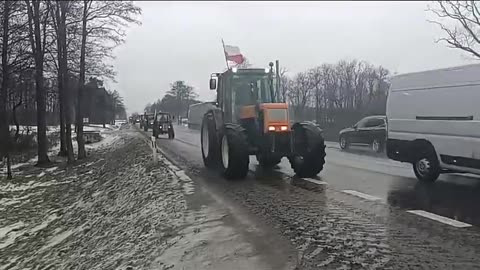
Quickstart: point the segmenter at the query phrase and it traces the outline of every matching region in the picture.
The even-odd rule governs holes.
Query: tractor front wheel
[[[212,169],[217,167],[220,158],[219,155],[219,148],[214,118],[211,114],[206,114],[203,118],[201,126],[201,145],[202,157],[205,167]]]
[[[326,156],[324,139],[319,128],[313,124],[307,123],[300,123],[293,126],[293,138],[295,150],[295,155],[290,157],[289,160],[294,171],[299,177],[314,177],[321,172],[325,163],[325,156]]]
[[[225,125],[225,126],[220,139],[221,145],[220,149],[221,155],[221,163],[220,161],[221,172],[224,177],[228,179],[242,179],[246,177],[248,173],[249,163],[248,143],[245,131],[240,125],[232,124]]]

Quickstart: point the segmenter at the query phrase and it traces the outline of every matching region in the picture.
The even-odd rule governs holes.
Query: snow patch
[[[37,175],[37,178],[40,178],[44,176],[45,174],[45,172],[41,172],[41,173]]]
[[[53,167],[48,169],[47,169],[44,171],[51,172],[52,172],[58,169],[58,167]]]
[[[7,192],[23,191],[35,188],[42,187],[46,187],[54,185],[67,184],[73,182],[71,181],[65,181],[61,182],[53,181],[43,182],[43,183],[36,181],[31,181],[23,185],[19,184],[20,185],[9,183],[5,185],[0,185],[0,190]]]
[[[20,229],[24,227],[24,223],[20,221],[18,222],[13,224],[2,228],[0,228],[0,249],[2,249],[14,243],[15,239],[20,235],[19,229]]]
[[[39,231],[45,228],[53,221],[59,218],[56,214],[53,214],[49,216],[48,215],[47,219],[46,219],[40,224],[31,229],[30,232],[32,234],[34,234]]]
[[[47,244],[40,249],[40,251],[43,251],[48,249],[56,245],[57,245],[73,234],[74,234],[76,230],[68,230],[58,234],[51,238],[50,239]]]
[[[113,144],[118,140],[119,140],[120,136],[112,134],[101,134],[101,135],[103,139],[99,142],[91,144],[85,145],[86,148],[91,150],[108,147],[109,146]]]
[[[183,182],[182,185],[184,192],[188,195],[190,195],[194,193],[194,187],[192,179],[188,176],[187,176],[183,170],[179,170],[173,173]]]
[[[8,198],[4,198],[0,199],[0,206],[7,206],[20,203],[24,200],[29,198],[31,196],[37,193],[32,193],[21,197]]]

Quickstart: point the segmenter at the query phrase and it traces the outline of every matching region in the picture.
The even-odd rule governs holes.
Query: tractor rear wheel
[[[216,129],[214,120],[212,114],[205,114],[202,121],[201,128],[201,145],[202,157],[205,167],[213,169],[217,167],[220,159],[218,142]]]
[[[309,123],[300,123],[293,126],[293,138],[296,155],[289,158],[293,171],[300,177],[314,177],[321,172],[325,163],[325,156],[326,156],[324,139],[319,128],[313,124]]]
[[[245,129],[236,124],[227,124],[222,132],[220,141],[221,145],[220,149],[221,155],[221,163],[220,161],[221,172],[224,177],[228,179],[242,179],[246,177],[248,173],[249,161],[248,143]]]

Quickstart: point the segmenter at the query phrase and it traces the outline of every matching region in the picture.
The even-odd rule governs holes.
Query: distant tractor
[[[248,172],[250,155],[255,155],[260,165],[264,168],[271,168],[278,164],[286,156],[298,177],[314,177],[322,170],[325,162],[325,145],[321,129],[312,122],[301,122],[291,125],[288,110],[288,104],[275,102],[276,86],[273,71],[273,63],[270,63],[270,69],[229,69],[223,73],[215,73],[211,75],[210,84],[210,90],[217,90],[217,103],[215,107],[209,110],[204,114],[201,126],[201,148],[204,165],[208,168],[218,169],[226,179],[245,178]]]
[[[169,113],[163,112],[156,112],[152,128],[153,136],[157,139],[159,135],[168,134],[168,139],[174,139],[175,135],[173,126],[172,121],[172,117]]]
[[[153,127],[154,117],[154,113],[145,113],[143,117],[143,124],[141,126],[143,127],[144,131],[148,131],[148,129]]]

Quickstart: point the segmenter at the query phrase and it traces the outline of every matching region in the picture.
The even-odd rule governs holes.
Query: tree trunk
[[[11,159],[10,154],[8,151],[6,155],[7,167],[7,179],[12,179],[13,177],[11,167]]]
[[[58,32],[57,37],[57,41],[59,69],[59,89],[63,94],[65,122],[65,138],[67,154],[67,162],[70,164],[74,162],[75,160],[73,152],[72,137],[71,139],[72,131],[71,126],[72,122],[71,111],[71,103],[72,105],[71,94],[68,90],[68,70],[66,38],[67,38],[66,31],[66,15],[68,2],[62,1],[57,1],[56,15],[57,21]]]
[[[8,88],[7,90],[8,82],[8,44],[8,40],[10,8],[10,4],[9,0],[4,2],[3,23],[3,32],[2,57],[1,61],[2,69],[2,80],[0,92],[0,140],[3,142],[0,146],[0,154],[2,158],[5,156],[7,160],[7,171],[10,172],[11,170],[9,158],[9,154],[11,146],[11,143],[9,131],[9,123],[7,113],[7,104]],[[9,174],[9,179],[11,178],[11,174]]]
[[[80,61],[80,70],[78,90],[77,97],[77,113],[76,117],[77,127],[77,133],[78,155],[78,159],[82,159],[86,157],[85,145],[83,135],[83,112],[82,108],[83,102],[83,94],[85,82],[85,61],[86,53],[87,29],[87,24],[88,0],[84,0],[84,5],[82,23],[82,37]]]
[[[21,95],[20,100],[17,104],[16,103],[12,110],[12,115],[14,123],[16,127],[15,137],[15,141],[17,141],[19,137],[19,125],[16,112],[17,108],[22,104],[22,101],[23,95]]]
[[[58,154],[58,156],[65,156],[67,155],[66,142],[65,121],[65,115],[63,103],[63,95],[60,90],[59,93],[59,104],[60,124],[60,150]]]
[[[42,48],[40,14],[40,1],[32,1],[32,5],[29,0],[26,1],[28,11],[30,35],[29,35],[31,43],[32,51],[34,55],[35,69],[36,98],[37,108],[37,131],[38,153],[38,158],[37,165],[41,166],[50,163],[47,152],[48,150],[48,143],[46,133],[46,108],[45,91],[43,85],[43,70],[44,52]]]

